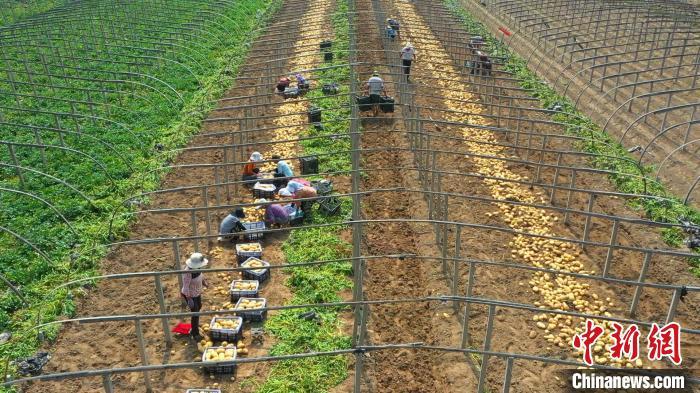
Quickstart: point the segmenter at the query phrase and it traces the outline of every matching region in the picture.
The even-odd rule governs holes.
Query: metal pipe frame
[[[514,367],[514,360],[533,361],[574,366],[582,365],[577,362],[516,353],[504,353],[489,351],[496,310],[501,308],[543,313],[542,309],[527,304],[474,297],[467,291],[466,296],[461,295],[456,277],[461,266],[469,266],[471,287],[478,281],[472,273],[478,265],[522,270],[547,272],[559,275],[568,275],[608,284],[635,287],[635,295],[631,301],[630,314],[634,315],[642,288],[663,290],[671,293],[669,307],[664,313],[668,322],[675,318],[678,295],[683,289],[694,293],[700,291],[699,287],[647,282],[644,272],[640,272],[639,279],[612,278],[608,273],[615,250],[644,254],[647,268],[653,256],[678,257],[691,257],[695,254],[675,250],[619,244],[616,234],[611,235],[609,243],[591,240],[586,230],[580,237],[545,236],[519,232],[512,229],[497,226],[454,221],[449,219],[449,201],[459,199],[491,204],[509,204],[534,207],[572,216],[583,216],[587,224],[593,218],[614,224],[613,233],[622,223],[643,228],[674,228],[678,225],[631,218],[613,214],[596,212],[593,202],[596,196],[622,196],[628,198],[644,198],[648,196],[578,188],[573,178],[577,172],[587,176],[606,176],[615,172],[586,167],[590,154],[547,145],[547,141],[560,140],[566,144],[584,143],[586,138],[566,136],[563,124],[536,118],[553,112],[527,106],[512,105],[515,100],[533,103],[532,99],[508,96],[509,91],[528,92],[516,87],[517,78],[496,78],[473,85],[478,91],[483,85],[500,91],[478,92],[487,102],[478,102],[491,113],[478,115],[498,121],[498,126],[479,126],[499,133],[505,141],[494,143],[513,150],[517,156],[525,155],[525,159],[479,155],[453,149],[435,149],[435,140],[469,141],[468,138],[454,138],[425,130],[437,126],[478,128],[473,124],[445,121],[420,114],[426,112],[438,115],[451,112],[470,114],[466,111],[447,111],[439,108],[421,107],[414,104],[415,93],[405,91],[405,84],[397,84],[397,92],[404,101],[397,105],[416,111],[399,119],[409,126],[406,131],[388,131],[405,133],[412,146],[407,149],[391,147],[376,149],[361,149],[359,143],[361,120],[352,93],[358,92],[359,66],[368,64],[357,62],[356,33],[357,17],[373,11],[357,11],[353,0],[349,0],[348,19],[350,23],[350,61],[345,66],[350,67],[351,93],[347,96],[352,115],[339,121],[350,122],[348,133],[335,135],[350,137],[352,141],[352,150],[329,152],[324,155],[342,154],[351,156],[352,167],[351,171],[339,171],[320,175],[352,175],[351,191],[335,195],[352,198],[353,204],[352,219],[340,223],[307,225],[300,228],[316,228],[341,225],[352,227],[353,236],[353,256],[342,261],[352,262],[355,274],[353,300],[348,302],[286,306],[268,306],[271,311],[309,307],[328,307],[351,306],[354,318],[353,348],[348,350],[301,354],[287,356],[238,359],[230,364],[291,359],[307,357],[346,354],[355,356],[356,376],[355,390],[359,392],[361,388],[362,364],[363,354],[370,351],[403,348],[449,351],[482,355],[481,380],[483,384],[488,357],[502,358],[508,364],[504,381],[509,381]],[[364,331],[372,305],[405,302],[454,302],[461,311],[469,304],[489,307],[489,321],[482,350],[426,346],[421,343],[393,343],[381,345],[366,345]],[[447,228],[454,228],[457,234],[466,231],[492,231],[571,243],[583,247],[605,249],[608,253],[604,271],[598,275],[539,268],[508,261],[484,261],[459,256],[461,241],[456,237],[453,257],[448,256]],[[554,201],[555,190],[569,193],[578,192],[587,194],[590,202],[585,210],[570,207],[568,200],[565,208],[544,204],[534,204],[477,196],[463,192],[441,192],[439,180],[424,180],[428,178],[440,179],[446,176],[485,177],[477,173],[462,173],[445,171],[435,167],[435,161],[442,156],[466,155],[535,167],[539,176],[531,182],[498,179],[552,190],[550,201]],[[408,258],[424,259],[428,263],[442,262],[448,277],[455,277],[452,282],[453,295],[410,299],[365,299],[362,288],[363,266],[376,258]],[[239,112],[211,120],[236,122],[238,126],[222,133],[200,134],[197,138],[206,138],[216,135],[230,134],[233,142],[229,144],[198,145],[161,153],[165,155],[184,154],[194,151],[233,151],[234,161],[170,165],[155,170],[160,171],[199,169],[215,171],[219,168],[234,169],[246,161],[235,159],[236,155],[251,147],[271,145],[273,141],[249,142],[252,131],[273,129],[258,128],[256,124],[270,116],[257,116],[256,111],[262,107],[270,108],[271,92],[247,96],[222,99],[219,103],[241,100],[243,105],[222,107],[216,110]],[[442,257],[415,255],[364,255],[359,247],[363,227],[371,224],[428,224],[436,228],[437,248],[442,250]],[[367,193],[416,193],[431,201],[430,219],[362,219],[360,213],[361,197]],[[229,209],[234,206],[254,206],[250,203],[222,204],[218,200],[214,205],[204,200],[202,206],[136,210],[124,213],[133,216],[148,213],[184,213],[183,217],[194,217],[191,235],[127,240],[103,245],[108,248],[165,244],[174,244],[176,251],[181,243],[213,239],[217,234],[200,235],[197,230],[197,213],[205,212],[208,218],[211,211]],[[114,369],[85,370],[77,373],[62,373],[4,382],[8,386],[32,381],[73,378],[103,377],[105,391],[112,392],[111,377],[116,374],[202,367],[200,362],[166,365],[146,365]],[[360,172],[391,171],[398,169],[416,171],[425,175],[420,188],[362,189],[359,180]],[[410,151],[416,156],[416,168],[363,168],[361,164],[362,154],[383,151]],[[186,317],[194,313],[164,313],[158,314],[94,316],[54,322],[50,324],[62,324],[71,322],[90,323],[105,323],[113,321],[134,321],[137,334],[142,320]],[[179,252],[173,252],[175,270],[155,272],[136,272],[87,278],[57,286],[54,291],[86,281],[152,277],[157,287],[161,276],[181,275]],[[216,181],[210,184],[201,184],[199,177],[194,184],[134,195],[125,200],[121,205],[153,195],[202,189],[203,195],[213,195],[206,191],[211,187],[219,188],[242,184],[242,181]],[[274,78],[283,67],[286,59],[256,63],[261,67],[244,68],[249,72],[253,70],[270,72],[261,78],[261,84],[246,86],[257,91],[272,84],[262,82]],[[647,326],[652,322],[546,309],[546,313],[624,322]],[[521,130],[521,122],[530,124],[533,129],[538,125],[550,125],[561,129],[560,135]],[[282,36],[278,39],[270,40],[264,45],[282,48],[294,38]],[[558,176],[563,172],[571,172],[572,182],[568,184],[558,184]],[[446,48],[456,51],[465,44],[456,37]],[[337,261],[316,261],[292,266],[296,267],[312,267]],[[437,29],[436,34],[449,34],[453,31],[462,31],[458,37],[469,37],[460,29]],[[299,228],[264,229],[264,233],[288,232]],[[552,182],[541,181],[547,170],[553,172]],[[227,314],[228,310],[195,313],[200,315]],[[395,64],[388,58],[387,63],[373,65],[393,69]],[[242,268],[210,269],[211,272],[238,271]],[[496,82],[513,83],[513,88],[496,86]],[[700,330],[684,328],[686,334],[700,334]],[[25,144],[36,148],[55,147],[41,144]],[[283,143],[308,139],[302,137],[273,143]],[[544,141],[541,147],[531,141],[538,137]],[[292,265],[271,265],[270,269],[281,269]],[[141,339],[137,342],[143,354],[145,344]],[[527,145],[520,145],[520,138],[527,136]],[[312,56],[312,49],[297,54]],[[375,9],[374,14],[379,20],[383,14]],[[561,162],[570,156],[575,163]],[[434,14],[439,15],[443,8],[438,6]],[[515,142],[510,142],[510,135],[517,135]],[[507,116],[500,112],[505,108],[509,109]],[[468,334],[467,325],[463,324],[464,334]],[[433,146],[426,142],[426,138],[433,140]],[[498,99],[498,103],[491,102],[488,98]],[[233,197],[237,199],[242,195],[236,192]],[[514,115],[511,109],[518,109],[518,114]],[[390,51],[384,49],[385,56],[389,56]],[[36,325],[36,330],[48,325]],[[167,343],[167,328],[163,332]],[[465,322],[468,318],[468,312],[464,312]],[[501,104],[501,99],[511,104]],[[509,384],[504,382],[504,392]],[[314,200],[319,198],[308,198],[302,200]],[[281,23],[292,23],[290,19]],[[19,169],[16,163],[12,168]],[[458,81],[464,78],[454,77]]]
[[[697,83],[700,59],[700,30],[693,23],[692,14],[698,10],[684,3],[647,2],[640,4],[625,2],[586,2],[566,0],[556,0],[541,2],[524,0],[515,2],[489,2],[488,9],[494,14],[513,23],[517,28],[517,32],[537,42],[527,59],[531,61],[536,51],[545,51],[547,55],[537,56],[536,73],[547,59],[569,57],[569,62],[553,78],[554,87],[566,94],[573,82],[582,81],[585,86],[577,93],[577,102],[588,88],[595,86],[602,90],[607,81],[612,80],[613,85],[603,96],[618,103],[618,89],[631,89],[631,98],[627,100],[630,109],[633,102],[646,99],[643,128],[649,126],[647,119],[659,111],[665,112],[664,116],[656,118],[660,127],[656,131],[650,130],[645,143],[653,142],[658,146],[661,139],[671,144],[662,150],[663,156],[654,158],[656,163],[673,151],[681,162],[691,162],[697,158],[697,154],[676,148],[698,137],[691,134],[698,104],[686,104],[678,93],[673,96],[682,103],[674,106],[670,104],[672,91],[685,90],[690,93],[698,91]],[[665,134],[664,138],[654,138],[664,131],[668,116],[688,119],[685,135],[679,132]],[[617,114],[618,118],[627,119],[625,114],[616,110],[608,116],[608,123]],[[641,97],[637,94],[640,86],[648,86],[648,91]],[[567,73],[574,68],[577,63],[581,65],[579,73]],[[671,72],[672,77],[663,77],[667,71]],[[689,72],[681,76],[681,68]],[[674,113],[668,113],[667,108],[673,108]],[[561,77],[567,80],[562,86]],[[662,64],[652,68],[653,63]],[[595,23],[595,32],[590,30]],[[639,77],[647,73],[649,77]]]

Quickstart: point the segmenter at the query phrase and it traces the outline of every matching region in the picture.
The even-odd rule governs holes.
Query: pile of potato
[[[199,343],[198,341],[198,350],[201,352],[203,352],[207,350],[208,348],[213,347],[213,341],[207,338],[203,338]],[[207,331],[208,329],[208,325],[206,325],[207,327]]]
[[[259,222],[264,221],[265,210],[258,207],[244,207],[243,209],[245,214],[245,218],[241,220],[244,222]]]
[[[297,155],[297,143],[287,140],[298,138],[307,127],[307,118],[308,102],[295,99],[289,99],[282,105],[276,107],[276,115],[288,115],[273,118],[274,125],[281,128],[274,129],[274,135],[270,144],[270,148],[266,156],[278,155],[282,157],[291,157]],[[319,52],[309,52],[308,48],[313,47],[318,48],[320,43],[325,39],[322,35],[319,35],[317,25],[324,22],[324,16],[330,9],[332,2],[328,0],[314,1],[314,13],[305,19],[297,44],[289,53],[290,61],[288,69],[292,70],[313,69],[320,63],[321,58]],[[276,168],[276,164],[272,162],[262,164],[261,171],[271,171]],[[293,169],[294,163],[286,159],[287,164]],[[306,74],[307,79],[312,80],[314,75]]]
[[[432,55],[419,63],[420,70],[436,79],[432,80],[445,96],[445,105],[451,110],[472,112],[474,114],[450,113],[445,114],[446,120],[484,125],[492,125],[488,119],[478,114],[487,112],[486,107],[476,104],[465,104],[459,100],[476,101],[478,97],[470,93],[466,84],[441,78],[445,74],[459,74],[459,70],[452,66],[452,59],[439,44],[439,39],[430,33],[430,29],[409,3],[405,3],[404,8],[399,10],[401,19],[406,21],[408,35],[418,50]],[[485,157],[468,156],[481,174],[503,179],[484,179],[494,199],[544,204],[548,200],[540,193],[531,190],[521,184],[503,180],[526,181],[527,177],[521,176],[511,171],[506,161],[488,157],[503,158],[508,157],[503,147],[492,145],[499,140],[491,131],[464,126],[461,133],[471,141],[465,142],[468,151]],[[610,311],[615,305],[609,297],[600,296],[594,292],[600,290],[580,281],[573,277],[536,272],[529,283],[533,292],[542,298],[533,304],[543,309],[568,310],[598,315],[611,316]],[[576,245],[567,242],[516,235],[510,244],[512,257],[539,267],[586,274],[595,273],[584,269],[584,265],[579,259],[581,252]],[[486,216],[500,216],[507,225],[518,232],[554,237],[558,236],[553,228],[558,218],[542,209],[505,203],[497,205],[499,210]],[[535,316],[533,320],[538,328],[544,331],[543,338],[560,348],[570,348],[573,336],[583,331],[583,319],[566,316],[543,313]],[[608,335],[599,339],[595,351],[597,364],[611,364],[623,367],[642,367],[644,362],[609,359],[605,347],[613,342],[612,338]],[[600,325],[604,325],[608,333],[612,328],[607,321],[595,321]],[[529,334],[530,338],[538,337],[538,331],[532,330]],[[414,29],[421,32],[414,36],[410,32]]]
[[[236,310],[251,310],[263,308],[265,305],[265,299],[257,299],[241,298],[236,306]]]

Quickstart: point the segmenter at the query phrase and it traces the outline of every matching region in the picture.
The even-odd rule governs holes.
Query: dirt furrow
[[[452,353],[444,354],[407,350],[372,353],[367,361],[366,384],[371,392],[452,392],[473,390],[476,383],[463,355]],[[369,340],[372,344],[421,342],[438,345],[454,345],[459,339],[458,321],[453,317],[451,306],[437,303],[408,304],[375,306],[371,308],[368,326]],[[367,300],[413,298],[448,293],[448,289],[441,277],[438,261],[413,258],[402,259],[371,259],[367,264],[364,289]],[[364,230],[363,251],[366,255],[406,253],[426,256],[435,254],[435,241],[432,226],[406,223],[368,225]],[[418,193],[372,193],[364,198],[362,213],[365,219],[404,218],[426,218],[427,205]],[[379,70],[391,91],[395,85],[386,68],[378,65],[386,62],[381,52],[373,52],[382,47],[374,21],[375,14],[364,11],[358,18],[359,61],[372,64],[360,66],[359,73],[362,81],[368,79],[374,67]],[[362,149],[401,147],[408,147],[407,135],[390,131],[404,131],[399,113],[387,118],[364,118],[362,125],[364,133],[361,143]],[[387,171],[370,171],[361,186],[365,189],[403,187],[414,187],[419,181],[415,172]],[[363,168],[387,168],[413,166],[413,158],[409,152],[389,152],[363,154]],[[369,0],[360,0],[357,9],[376,11]]]

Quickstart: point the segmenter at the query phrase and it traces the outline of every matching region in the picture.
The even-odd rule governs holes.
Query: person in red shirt
[[[247,185],[252,185],[258,178],[259,169],[256,167],[256,163],[263,161],[263,156],[258,152],[254,152],[250,157],[249,161],[245,164],[242,173],[242,180],[248,182]]]
[[[285,89],[290,86],[291,81],[288,77],[284,76],[279,79],[276,88],[279,93],[284,93]]]

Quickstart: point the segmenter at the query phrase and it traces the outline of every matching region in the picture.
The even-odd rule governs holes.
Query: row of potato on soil
[[[593,287],[570,276],[536,272],[529,283],[533,292],[540,296],[541,300],[533,303],[544,312],[533,317],[534,324],[544,332],[543,338],[560,348],[570,348],[573,337],[583,331],[583,318],[545,313],[546,309],[573,311],[594,315],[610,316],[614,304],[610,298],[597,295],[603,288]],[[432,55],[417,65],[416,78],[428,74],[433,84],[443,95],[446,108],[455,111],[445,115],[446,120],[493,127],[489,119],[479,114],[486,112],[486,108],[478,104],[465,104],[465,102],[476,102],[478,97],[470,93],[468,84],[442,77],[461,74],[452,64],[451,58],[439,44],[438,40],[409,3],[404,3],[399,11],[409,27],[407,32],[417,48]],[[543,203],[547,200],[539,193],[530,190],[517,182],[527,181],[527,177],[516,174],[507,165],[507,155],[501,146],[497,146],[498,139],[491,131],[465,126],[455,127],[466,139],[467,150],[475,156],[467,155],[475,167],[476,172],[495,179],[484,179],[493,199],[531,203]],[[509,245],[513,257],[538,267],[559,270],[563,272],[594,273],[585,270],[580,258],[581,253],[576,245],[562,241],[518,234]],[[498,204],[499,210],[487,216],[500,216],[507,225],[516,232],[548,237],[559,237],[554,229],[557,217],[540,208],[506,203]],[[596,364],[612,364],[624,367],[639,367],[643,365],[641,360],[609,359],[604,350],[614,342],[610,335],[602,336],[594,348]],[[607,332],[613,331],[609,322],[598,320],[597,324],[604,325]],[[540,334],[535,330],[531,330],[528,337],[535,338]],[[411,28],[421,32],[412,37]]]

